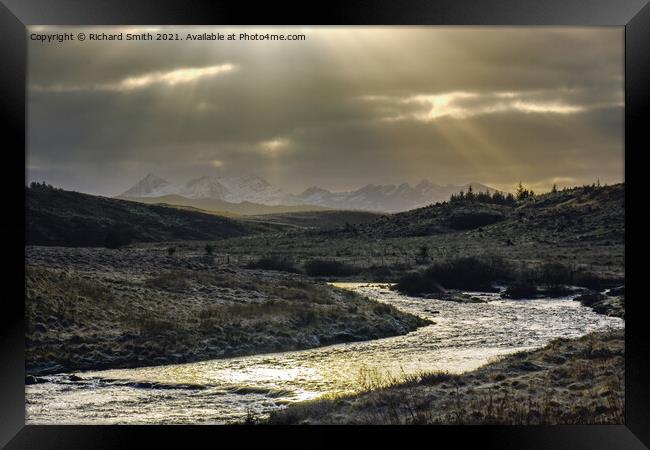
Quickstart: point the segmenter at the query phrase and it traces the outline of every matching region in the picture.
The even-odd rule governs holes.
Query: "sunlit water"
[[[316,349],[162,366],[77,373],[83,380],[69,381],[69,375],[54,375],[46,377],[50,382],[26,386],[26,411],[28,423],[225,423],[240,421],[252,412],[261,417],[288,404],[329,394],[352,392],[359,387],[359,373],[376,370],[403,374],[424,370],[443,370],[456,373],[474,369],[498,356],[521,350],[541,347],[556,337],[577,337],[592,331],[625,326],[621,319],[600,315],[570,299],[503,300],[494,294],[480,294],[491,302],[467,304],[402,296],[388,289],[386,285],[358,283],[337,284],[389,304],[404,311],[430,319],[436,323],[402,336],[363,342],[335,345]]]

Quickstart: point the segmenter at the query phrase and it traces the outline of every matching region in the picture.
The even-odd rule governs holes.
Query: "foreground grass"
[[[336,343],[371,339],[404,334],[430,322],[399,311],[391,306],[298,275],[249,270],[219,269],[206,263],[193,269],[179,268],[156,269],[158,262],[148,270],[134,263],[130,272],[118,269],[106,270],[111,252],[103,250],[101,270],[94,270],[93,249],[76,251],[91,254],[90,260],[65,269],[28,265],[26,277],[26,363],[28,373],[33,375],[77,370],[145,366],[308,348]],[[127,251],[115,252],[116,261],[131,257]],[[166,258],[167,264],[183,264],[182,258]]]
[[[594,333],[578,339],[559,339],[538,350],[510,355],[474,371],[460,375],[441,373],[425,373],[410,375],[392,376],[373,371],[360,375],[362,392],[355,395],[300,403],[273,413],[267,422],[271,424],[507,424],[526,425],[549,424],[620,424],[624,422],[624,332],[622,331]]]

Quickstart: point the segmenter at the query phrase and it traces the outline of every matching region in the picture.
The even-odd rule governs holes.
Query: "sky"
[[[511,191],[519,181],[539,191],[594,182],[614,183],[623,181],[624,37],[623,27],[592,28],[518,27],[257,27],[29,27],[28,31],[28,130],[27,179],[92,194],[118,195],[150,172],[176,183],[205,175],[234,174],[258,175],[288,192],[298,193],[312,185],[336,191],[355,189],[367,184],[416,183],[424,179],[440,184],[463,184],[472,181]],[[178,33],[181,38],[202,33],[304,34],[304,41],[209,41],[30,41],[29,34],[78,33]]]

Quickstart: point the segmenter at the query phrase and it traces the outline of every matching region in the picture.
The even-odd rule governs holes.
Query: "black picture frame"
[[[205,24],[222,25],[486,25],[625,26],[625,91],[626,269],[627,286],[633,293],[627,304],[626,322],[625,425],[556,426],[552,427],[464,426],[418,428],[364,428],[359,434],[401,444],[417,430],[427,442],[438,444],[442,437],[453,439],[456,445],[471,439],[486,448],[623,449],[647,448],[650,444],[650,392],[648,388],[650,349],[644,327],[643,298],[635,295],[638,290],[635,280],[641,268],[631,263],[633,256],[642,250],[631,245],[630,201],[637,203],[631,196],[634,191],[634,170],[639,170],[639,157],[647,146],[650,75],[650,6],[646,0],[495,0],[476,2],[453,0],[431,2],[426,0],[393,1],[385,0],[345,1],[293,4],[266,2],[255,5],[241,1],[200,1],[0,0],[0,84],[2,121],[7,127],[4,154],[10,156],[1,179],[7,212],[1,226],[5,236],[6,266],[4,283],[14,289],[4,290],[0,332],[0,444],[12,448],[117,448],[135,444],[137,438],[155,439],[162,443],[185,442],[186,438],[222,439],[216,434],[229,433],[241,446],[260,433],[267,439],[279,438],[281,428],[259,427],[253,433],[249,427],[193,427],[43,426],[25,426],[24,421],[24,266],[17,262],[24,254],[24,221],[24,195],[17,191],[26,174],[17,170],[18,164],[25,162],[25,88],[27,36],[25,27],[31,25]],[[321,444],[335,443],[336,436],[327,429],[312,427],[290,432],[298,445],[307,433]],[[283,435],[283,443],[290,444]]]

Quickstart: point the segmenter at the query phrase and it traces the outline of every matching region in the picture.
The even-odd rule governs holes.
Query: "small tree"
[[[429,256],[429,250],[428,246],[421,246],[419,249],[418,256],[420,260],[427,260]]]
[[[472,186],[470,185],[469,184],[468,190],[466,195],[466,199],[469,200],[473,200],[475,197]]]
[[[169,247],[167,250],[167,252],[169,256],[173,256],[176,250],[175,247]]]
[[[526,189],[520,181],[517,187],[516,194],[517,201],[518,200],[523,200],[535,194],[533,192]]]
[[[516,197],[519,201],[519,199],[523,199],[526,191],[521,181],[520,181],[517,187],[516,192]]]
[[[557,185],[555,184],[553,184],[551,192],[553,193],[557,193],[558,189],[557,191]]]
[[[207,255],[211,256],[213,253],[215,248],[213,245],[207,244],[206,244],[204,248]]]
[[[497,203],[496,199],[493,199],[489,192],[488,191],[484,192],[479,191],[476,195],[476,200],[483,203]]]

